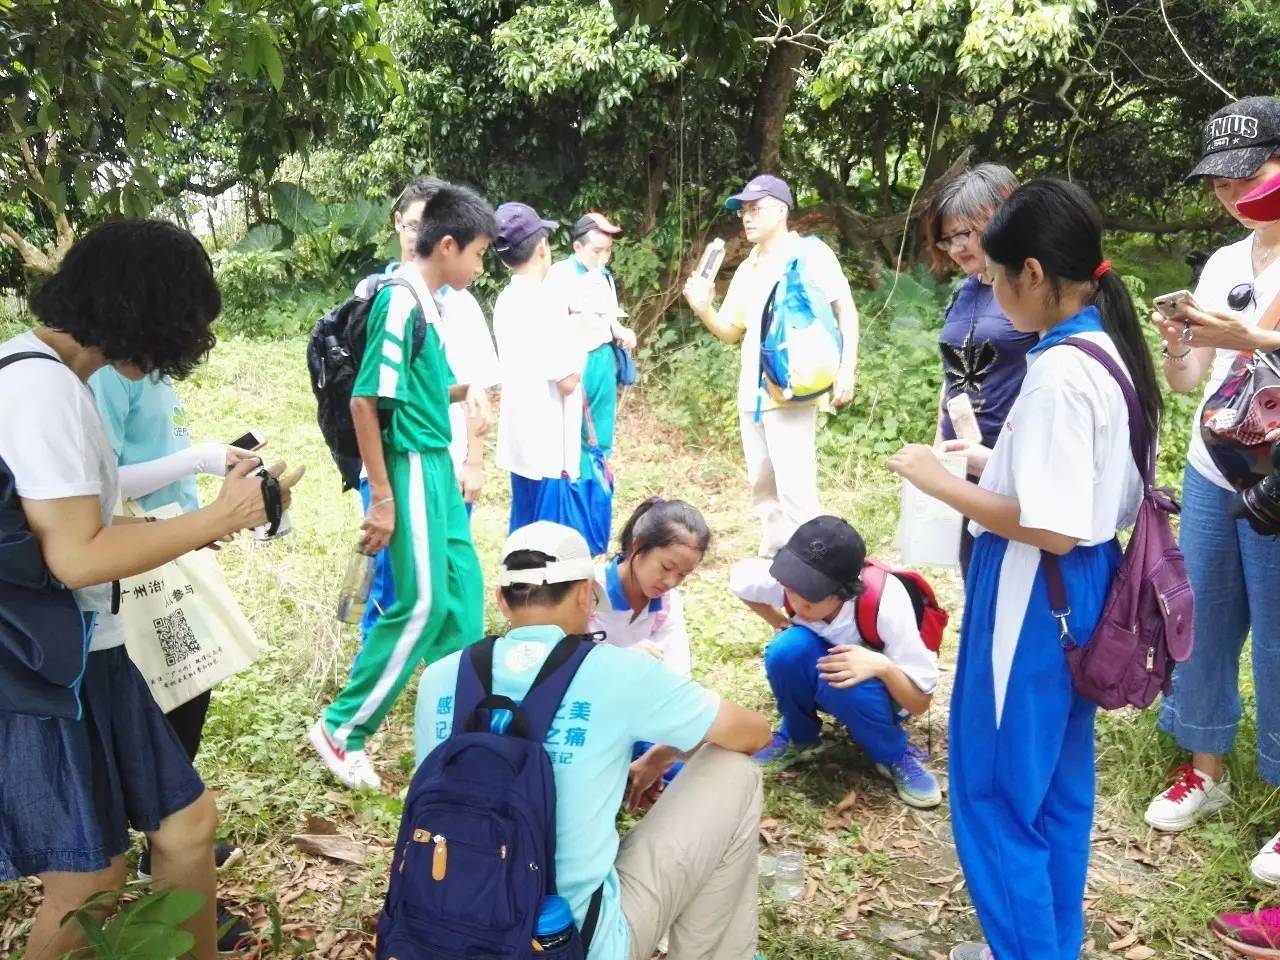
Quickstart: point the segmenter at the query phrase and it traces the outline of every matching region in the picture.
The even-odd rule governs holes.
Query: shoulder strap
[[[1092,357],[1107,370],[1119,387],[1124,397],[1128,413],[1131,451],[1136,466],[1147,488],[1154,486],[1155,449],[1154,439],[1147,436],[1147,429],[1135,387],[1127,374],[1115,359],[1101,346],[1091,341],[1076,337],[1069,337],[1061,342],[1077,348]]]
[[[877,649],[883,646],[878,633],[878,615],[888,572],[884,566],[874,561],[867,561],[864,566],[861,577],[863,589],[856,600],[855,613],[856,624],[862,640]]]
[[[465,648],[460,655],[454,701],[453,729],[455,733],[467,729],[475,713],[492,693],[492,660],[497,638],[492,635]]]
[[[587,431],[588,439],[588,443],[590,447],[599,447],[599,443],[590,409],[590,405],[584,391],[582,403],[584,422]]]
[[[403,277],[391,275],[383,277],[378,290],[393,285],[407,289],[413,298],[418,309],[419,321],[415,323],[413,345],[411,357],[416,358],[425,341],[426,327],[425,309],[412,283]]]
[[[580,934],[584,954],[588,954],[598,923],[601,910],[603,894],[603,883],[592,895]]]
[[[43,352],[33,351],[22,351],[0,358],[0,369],[22,360],[33,359],[42,359],[61,363],[61,361],[59,357]]]
[[[528,738],[540,743],[544,741],[551,728],[558,710],[568,688],[582,663],[596,645],[582,634],[564,637],[547,657],[521,703],[521,708],[526,721]]]

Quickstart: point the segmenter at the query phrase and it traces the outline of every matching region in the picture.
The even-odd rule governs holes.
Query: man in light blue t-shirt
[[[661,936],[670,930],[670,954],[693,960],[752,960],[757,940],[757,837],[762,799],[760,773],[747,756],[769,742],[770,730],[764,717],[724,700],[639,651],[600,644],[590,653],[571,683],[544,746],[553,766],[557,795],[556,871],[559,893],[569,901],[580,929],[594,891],[604,886],[600,918],[590,947],[589,960],[625,960],[652,955]],[[563,636],[585,633],[597,599],[592,560],[584,538],[568,527],[542,521],[518,529],[506,542],[499,580],[499,605],[513,627],[495,646],[493,693],[521,701],[549,652]],[[415,744],[418,763],[451,734],[460,653],[428,666],[420,686],[416,708]],[[643,821],[620,843],[615,821],[625,795],[631,810],[649,810]],[[677,758],[692,756],[670,788],[662,793],[662,774]],[[631,763],[633,745],[640,740],[660,744],[635,763]]]

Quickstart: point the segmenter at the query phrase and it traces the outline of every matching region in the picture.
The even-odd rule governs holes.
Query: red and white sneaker
[[[1253,876],[1260,881],[1272,885],[1280,885],[1280,834],[1276,834],[1251,861],[1250,870]]]
[[[334,776],[351,789],[362,789],[381,790],[382,783],[365,750],[343,750],[334,743],[328,734],[321,717],[309,731],[308,738],[324,765]]]
[[[1173,784],[1151,802],[1145,814],[1145,821],[1156,830],[1167,832],[1177,832],[1187,829],[1200,819],[1228,805],[1231,801],[1229,780],[1225,778],[1220,782],[1216,782],[1206,774],[1195,769],[1189,762],[1177,769]]]
[[[1213,922],[1210,929],[1227,946],[1239,954],[1254,958],[1280,958],[1280,908],[1268,908],[1251,913],[1221,914]]]

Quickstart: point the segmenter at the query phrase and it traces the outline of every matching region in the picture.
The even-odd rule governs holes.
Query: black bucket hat
[[[1218,177],[1230,179],[1245,179],[1253,176],[1262,165],[1280,149],[1280,97],[1251,97],[1233,103],[1215,113],[1203,127],[1199,162],[1185,178],[1190,183],[1202,177]]]

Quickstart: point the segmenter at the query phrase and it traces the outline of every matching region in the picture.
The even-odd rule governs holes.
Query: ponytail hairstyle
[[[622,557],[628,559],[641,555],[653,549],[679,544],[686,544],[704,556],[711,540],[711,532],[704,518],[698,510],[684,501],[668,500],[655,496],[644,500],[632,514],[619,535],[619,550]]]
[[[1127,287],[1104,259],[1102,249],[1102,215],[1088,194],[1075,184],[1053,179],[1040,179],[1019,187],[993,215],[983,235],[983,248],[991,261],[1000,265],[1016,282],[1027,259],[1037,259],[1050,286],[1053,303],[1060,297],[1063,284],[1093,284],[1092,303],[1100,312],[1104,330],[1110,336],[1134,383],[1148,435],[1153,443],[1158,436],[1163,404],[1154,366]]]

